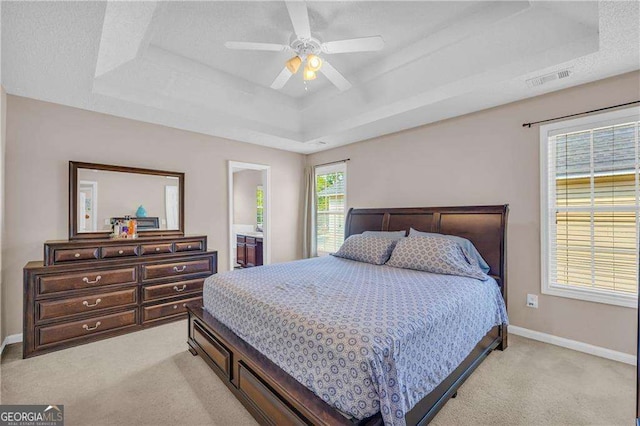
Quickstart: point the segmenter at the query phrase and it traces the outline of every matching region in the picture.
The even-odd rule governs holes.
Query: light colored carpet
[[[1,388],[0,401],[4,404],[65,404],[66,425],[254,425],[255,421],[203,361],[186,351],[186,322],[182,321],[25,360],[21,359],[21,348],[18,344],[6,348],[0,366]],[[437,425],[569,425],[631,425],[634,419],[635,391],[634,367],[511,335],[508,351],[492,353],[459,391],[458,397],[449,401],[432,424]]]

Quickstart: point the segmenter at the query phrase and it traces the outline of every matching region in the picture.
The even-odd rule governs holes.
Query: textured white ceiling
[[[313,35],[323,41],[374,35],[385,38],[385,48],[378,52],[331,55],[330,61],[354,86],[341,93],[321,75],[305,89],[300,75],[294,76],[280,92],[268,88],[291,53],[233,51],[223,48],[224,41],[258,41],[288,44],[293,32],[284,2],[2,2],[2,82],[8,93],[298,152],[314,152],[602,78],[640,69],[639,2],[500,2],[307,2]],[[527,78],[569,66],[575,71],[571,77],[532,89],[525,84]]]

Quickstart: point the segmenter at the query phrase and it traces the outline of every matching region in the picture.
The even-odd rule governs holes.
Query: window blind
[[[627,295],[637,295],[640,209],[639,148],[639,121],[602,126],[553,135],[548,138],[547,162],[548,180],[548,239],[547,244],[548,280],[551,287],[581,290],[588,292]]]
[[[344,241],[344,229],[346,214],[346,163],[340,163],[328,166],[316,167],[315,182],[316,230],[317,251],[319,255],[327,254],[337,251]]]

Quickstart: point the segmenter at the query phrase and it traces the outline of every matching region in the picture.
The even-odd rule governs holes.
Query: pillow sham
[[[386,265],[400,268],[411,269],[441,274],[469,277],[484,280],[488,279],[487,275],[481,270],[475,259],[467,256],[463,248],[455,241],[439,237],[427,236],[413,236],[399,241],[393,251],[389,260]]]
[[[376,237],[393,239],[397,240],[405,237],[406,235],[406,231],[366,231],[361,234],[361,235],[366,236],[371,236]]]
[[[332,256],[379,265],[384,264],[389,258],[396,244],[396,240],[385,238],[357,234],[351,236],[346,239],[338,251]]]
[[[418,236],[435,236],[452,240],[458,243],[466,252],[469,256],[475,259],[480,267],[484,273],[488,273],[490,271],[490,267],[482,257],[475,247],[471,241],[462,237],[451,235],[435,233],[424,232],[416,230],[411,228],[409,233],[409,237]]]

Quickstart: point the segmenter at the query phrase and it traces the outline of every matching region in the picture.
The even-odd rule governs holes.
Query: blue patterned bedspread
[[[328,256],[318,258],[221,273],[207,278],[204,289],[204,308],[239,336],[328,403],[355,418],[362,419],[381,411],[385,425],[404,425],[404,414],[454,370],[493,326],[507,323],[506,309],[498,286],[493,279],[484,282],[476,279],[436,274],[364,263]]]

